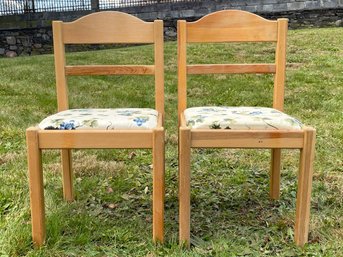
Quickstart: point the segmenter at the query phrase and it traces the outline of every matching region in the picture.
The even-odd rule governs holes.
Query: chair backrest
[[[58,111],[69,109],[68,98],[68,89],[66,76],[77,75],[154,75],[155,79],[155,107],[158,112],[164,114],[164,66],[163,43],[163,21],[159,20],[152,22],[145,22],[134,16],[124,13],[113,11],[108,11],[90,14],[72,22],[53,21],[54,52],[55,58],[56,85],[57,89]],[[154,43],[154,65],[76,65],[72,66],[66,65],[65,52],[65,44],[110,44],[112,43],[125,43],[129,44],[146,43]]]
[[[195,22],[187,22],[183,20],[178,20],[178,104],[178,112],[179,116],[187,107],[187,74],[205,74],[228,73],[234,74],[239,73],[275,73],[274,82],[273,103],[273,107],[279,110],[283,111],[286,56],[286,39],[288,24],[288,19],[279,19],[276,21],[267,20],[257,15],[245,11],[235,10],[223,10],[207,15]],[[187,47],[187,43],[210,43],[220,42],[276,42],[275,63],[269,64],[209,64],[187,65],[186,51]]]

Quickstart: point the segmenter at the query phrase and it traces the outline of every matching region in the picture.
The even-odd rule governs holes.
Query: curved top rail
[[[239,18],[238,19],[238,21],[245,21],[250,20],[254,22],[260,22],[275,23],[275,21],[266,19],[256,14],[249,12],[241,10],[221,10],[223,11],[219,11],[208,14],[204,16],[198,20],[193,22],[189,22],[189,24],[195,24],[208,23],[209,21],[213,21],[220,20],[222,24],[223,23],[230,22],[230,20]]]
[[[154,42],[154,29],[153,22],[146,22],[132,15],[115,11],[105,11],[103,12],[93,13],[80,18],[72,22],[63,22],[63,32],[62,39],[65,44],[90,44],[123,43],[150,43]]]
[[[277,21],[268,20],[255,14],[239,10],[225,10],[213,13],[207,15],[195,22],[187,22],[187,42],[234,42],[267,41],[277,41]]]

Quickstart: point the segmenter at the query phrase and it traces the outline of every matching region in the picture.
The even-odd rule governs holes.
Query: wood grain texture
[[[276,21],[267,20],[255,14],[237,10],[223,10],[205,16],[199,20],[194,22],[187,22],[187,42],[230,42],[273,41],[277,41],[277,32]]]
[[[190,183],[191,175],[190,166],[190,162],[191,146],[190,148],[191,140],[191,136],[190,129],[186,128],[180,128],[179,133],[179,241],[181,245],[185,245],[186,247],[190,247]]]
[[[300,165],[298,177],[298,186],[296,206],[295,234],[295,241],[298,246],[302,246],[308,241],[308,237],[310,218],[310,205],[312,185],[313,169],[314,156],[315,148],[315,137],[316,133],[315,129],[311,128],[306,128],[304,131],[304,144],[300,154]]]
[[[65,71],[65,66],[66,62],[65,57],[65,48],[63,42],[62,27],[63,23],[60,21],[53,21],[52,25],[53,27],[53,35],[54,55],[55,67],[56,85],[57,95],[58,111],[66,110],[69,108],[68,99],[68,92],[66,76]]]
[[[151,75],[155,74],[155,67],[152,65],[76,65],[72,66],[66,66],[65,69],[65,74],[68,75],[104,75]]]
[[[164,46],[163,21],[159,20],[155,20],[157,21],[154,21],[154,45],[155,67],[155,108],[161,115],[162,113],[162,120],[164,117],[164,101],[165,103],[164,96]]]
[[[186,27],[186,21],[180,19],[177,23],[177,34],[178,34],[177,38],[178,44],[177,42],[178,64],[178,119],[180,119],[180,116],[183,111],[187,108],[187,82],[186,59],[186,53],[187,55],[186,48],[187,50],[186,43],[186,34],[187,36]]]
[[[278,19],[277,23],[278,31],[278,37],[275,57],[276,71],[274,79],[273,105],[273,109],[274,108],[278,110],[283,111],[284,101],[284,88],[286,73],[286,46],[288,26],[288,19]]]
[[[190,74],[231,74],[252,73],[275,73],[275,65],[273,64],[199,64],[197,65],[187,65],[187,73]]]
[[[65,149],[61,150],[61,158],[62,174],[63,192],[63,196],[66,201],[70,202],[74,200],[73,187],[73,181],[72,162],[72,154],[70,149]]]
[[[104,12],[92,13],[76,20],[77,21],[63,23],[63,42],[66,44],[96,44],[119,43],[154,43],[154,27],[152,22],[145,22],[135,16],[120,12],[112,11],[106,11]]]
[[[165,186],[165,163],[164,152],[165,148],[164,143],[164,129],[157,129],[153,131],[153,150],[152,148],[153,154],[153,242],[159,242],[164,243],[164,208]]]
[[[225,130],[197,129],[195,130],[191,130],[192,138],[191,143],[191,147],[197,148],[195,147],[237,148],[293,148],[298,149],[302,148],[303,144],[303,131],[269,131],[261,130],[263,131],[251,130]]]
[[[270,179],[270,197],[275,200],[279,199],[280,195],[280,181],[281,161],[281,149],[271,149],[271,160]]]
[[[33,241],[35,246],[38,247],[42,246],[45,240],[46,235],[45,220],[44,194],[43,181],[43,176],[41,155],[41,151],[38,146],[38,130],[35,128],[28,128],[26,131],[26,136],[28,159],[28,165],[30,197],[31,214],[32,234]]]
[[[59,111],[68,109],[68,95],[66,75],[155,75],[155,105],[158,112],[158,123],[156,128],[152,130],[129,129],[125,130],[41,130],[37,128],[31,128],[27,130],[27,135],[32,221],[32,233],[34,242],[38,247],[44,243],[45,235],[43,187],[41,155],[41,149],[62,149],[63,185],[63,194],[65,199],[69,201],[73,200],[73,182],[71,149],[79,149],[148,148],[153,149],[153,231],[153,240],[163,242],[164,238],[164,133],[163,125],[164,111],[164,86],[163,21],[145,22],[131,15],[118,12],[100,12],[88,15],[73,22],[64,23],[60,21],[53,21],[54,46],[56,81],[58,104]],[[86,65],[66,66],[65,53],[65,45],[70,43],[93,43],[97,44],[110,43],[154,43],[154,51],[155,61],[153,65]]]
[[[190,148],[261,148],[272,149],[270,196],[274,199],[279,199],[281,156],[281,148],[302,149],[297,202],[297,212],[295,238],[297,244],[302,245],[307,242],[309,217],[309,206],[312,176],[313,154],[314,150],[313,133],[311,129],[297,130],[273,130],[228,130],[194,129],[187,128],[183,112],[187,107],[187,74],[253,73],[275,73],[274,81],[273,108],[283,111],[286,58],[286,49],[287,19],[279,19],[275,21],[270,21],[251,13],[237,10],[225,10],[210,14],[195,22],[178,21],[178,113],[180,130],[179,135],[179,169],[180,185],[180,230],[179,235],[180,243],[186,242],[189,247],[190,227],[189,221],[190,209],[188,198],[190,174]],[[187,53],[186,49],[187,43],[206,42],[261,42],[269,41],[276,42],[275,64],[199,64],[187,65]]]
[[[71,130],[67,131],[51,130],[41,130],[39,133],[39,147],[42,149],[90,149],[123,148],[152,148],[152,137],[153,131],[151,130],[87,130]]]

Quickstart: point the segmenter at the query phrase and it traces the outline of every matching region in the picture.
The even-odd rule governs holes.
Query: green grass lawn
[[[293,234],[299,150],[284,150],[280,201],[269,200],[269,174],[270,151],[264,150],[201,149],[192,151],[192,221],[191,225],[192,245],[190,250],[181,249],[178,245],[177,130],[177,67],[176,42],[169,42],[165,44],[166,138],[166,243],[162,246],[154,246],[151,240],[152,179],[151,172],[151,152],[147,150],[96,150],[74,151],[75,190],[76,201],[69,204],[62,200],[62,187],[58,151],[46,151],[43,155],[47,226],[47,240],[45,246],[39,250],[32,249],[26,156],[25,129],[38,123],[44,116],[54,113],[57,109],[53,60],[52,55],[0,59],[0,256],[242,256],[343,256],[343,28],[293,30],[289,32],[287,76],[285,99],[285,111],[317,129],[317,139],[309,243],[303,248],[295,247]],[[94,77],[73,77],[69,79],[71,107],[124,107],[128,106],[153,107],[153,79],[145,76],[137,77],[115,76],[109,77],[98,76]],[[272,77],[265,75],[208,75],[204,76],[192,76],[189,80],[189,105],[253,105],[272,106]],[[260,61],[270,62],[273,57],[272,44],[215,44],[211,45],[193,45],[189,47],[190,63],[211,63],[249,61],[253,60],[252,55]],[[68,54],[69,63],[153,63],[152,46],[134,46],[134,47]]]

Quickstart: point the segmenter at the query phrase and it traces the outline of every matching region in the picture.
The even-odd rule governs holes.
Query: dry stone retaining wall
[[[195,20],[209,13],[220,10],[229,9],[240,9],[256,13],[268,18],[274,19],[280,17],[285,17],[289,18],[291,28],[318,26],[342,26],[343,14],[343,0],[202,0],[191,2],[165,3],[136,7],[129,7],[116,10],[133,14],[144,20],[149,21],[156,19],[163,19],[165,22],[165,37],[174,39],[176,36],[176,21],[179,19],[185,19],[189,21]],[[19,55],[27,55],[45,53],[51,53],[52,49],[52,42],[51,21],[55,20],[70,21],[95,11],[62,12],[61,13],[55,12],[33,13],[18,15],[0,17],[0,56],[13,57]]]

